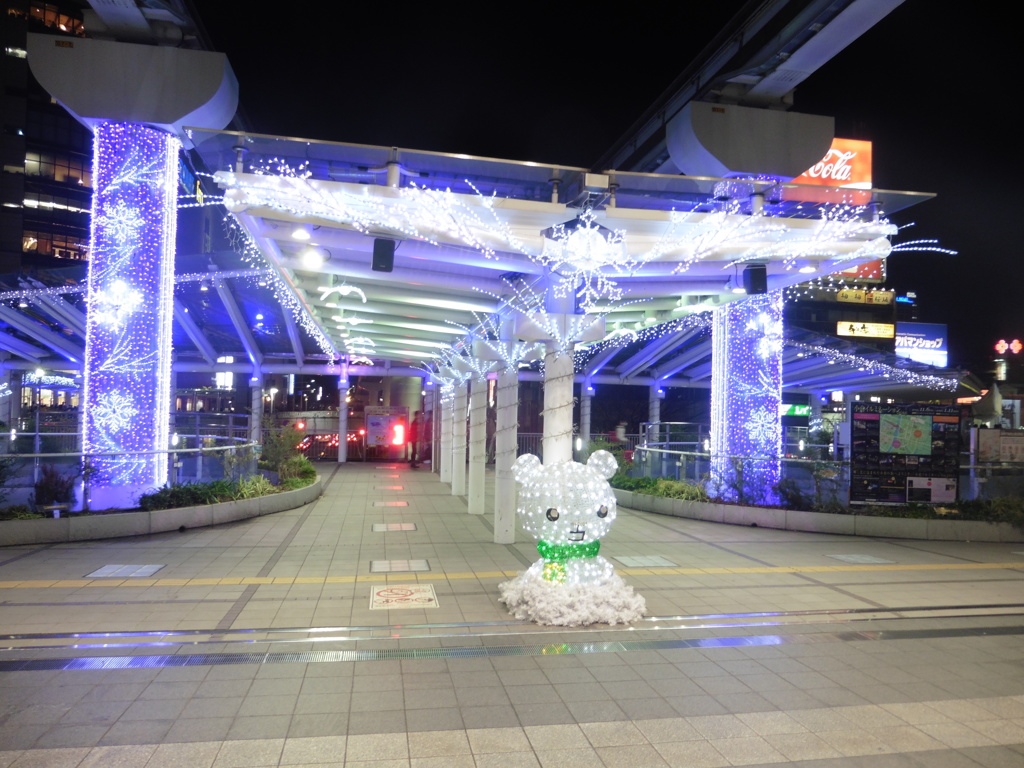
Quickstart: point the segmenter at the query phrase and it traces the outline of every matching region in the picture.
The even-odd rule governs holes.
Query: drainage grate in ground
[[[86,578],[144,578],[152,575],[164,567],[164,564],[129,565],[113,564],[104,566],[93,572],[86,575]]]
[[[373,504],[374,507],[407,507],[409,502],[405,501],[375,501]]]
[[[418,530],[415,523],[378,523],[372,525],[372,532],[413,531]]]
[[[827,557],[852,564],[894,564],[896,561],[876,557],[868,555],[848,554],[841,555],[827,555]]]
[[[663,557],[657,556],[617,556],[613,558],[626,567],[674,567],[678,564]]]
[[[426,572],[431,570],[427,559],[412,559],[410,560],[374,560],[370,561],[370,573],[393,573]]]

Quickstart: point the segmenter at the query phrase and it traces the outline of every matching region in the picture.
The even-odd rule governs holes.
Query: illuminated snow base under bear
[[[607,532],[616,516],[616,500],[607,479],[616,472],[616,459],[608,451],[596,451],[585,465],[577,462],[561,462],[546,467],[532,454],[522,456],[512,465],[513,476],[520,486],[518,512],[525,530],[536,538],[541,559],[512,580],[499,585],[500,599],[515,617],[546,625],[567,626],[628,623],[642,618],[646,609],[645,600],[623,581],[608,561],[599,555],[600,540]]]

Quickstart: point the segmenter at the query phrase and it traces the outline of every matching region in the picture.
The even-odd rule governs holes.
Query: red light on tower
[[[994,346],[994,349],[1000,354],[1004,354],[1009,347],[1007,343],[1004,339],[1000,339]]]
[[[1018,354],[1024,347],[1018,339],[1014,339],[1009,345],[1010,349],[1014,354]]]

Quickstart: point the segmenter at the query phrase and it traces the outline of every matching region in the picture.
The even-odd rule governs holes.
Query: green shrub
[[[139,500],[139,507],[144,511],[148,511],[205,505],[230,500],[235,497],[237,490],[237,485],[224,480],[220,480],[210,483],[192,483],[177,485],[168,485],[153,492],[141,496]]]
[[[311,481],[316,478],[316,469],[306,456],[298,455],[287,459],[279,465],[278,472],[278,476],[281,481],[292,478],[298,478]]]
[[[256,498],[276,492],[276,489],[264,475],[260,474],[241,479],[237,484],[235,499],[245,499]]]
[[[808,510],[812,509],[814,505],[812,499],[803,493],[798,483],[794,480],[790,478],[784,478],[777,483],[775,488],[782,506],[788,509],[799,510]]]
[[[310,480],[298,477],[291,477],[281,480],[281,481],[278,487],[281,490],[296,490],[312,484],[312,480]]]
[[[652,495],[684,500],[705,502],[710,500],[703,483],[692,484],[687,482],[677,481],[664,478],[658,478],[652,490]]]
[[[650,493],[654,487],[656,482],[654,478],[645,477],[633,478],[621,471],[608,480],[612,487],[622,490],[639,492],[644,493]]]
[[[44,518],[46,516],[36,512],[30,506],[21,504],[23,505],[13,505],[0,509],[0,520],[15,520],[38,519]]]
[[[282,464],[291,458],[301,456],[298,446],[304,437],[303,433],[293,427],[288,427],[279,431],[268,433],[264,439],[260,461],[260,467],[274,471],[278,471]]]
[[[13,477],[17,470],[18,460],[12,456],[6,455],[0,457],[0,504],[6,499],[10,492],[6,487],[6,483]]]
[[[34,491],[32,499],[32,503],[38,507],[60,504],[72,504],[74,500],[74,477],[61,475],[54,465],[42,465],[40,475],[34,486]]]

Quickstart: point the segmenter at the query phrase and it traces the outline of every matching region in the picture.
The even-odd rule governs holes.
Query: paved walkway
[[[497,601],[497,585],[538,557],[532,541],[496,546],[488,516],[473,516],[435,475],[394,465],[322,465],[328,476],[324,497],[303,509],[224,526],[121,540],[0,549],[0,766],[375,766],[511,768],[522,766],[711,766],[789,764],[805,766],[1024,766],[1024,545],[881,540],[723,526],[622,510],[601,551],[648,601],[648,618],[631,627],[545,628],[514,621]],[[404,607],[374,608],[373,595]]]

